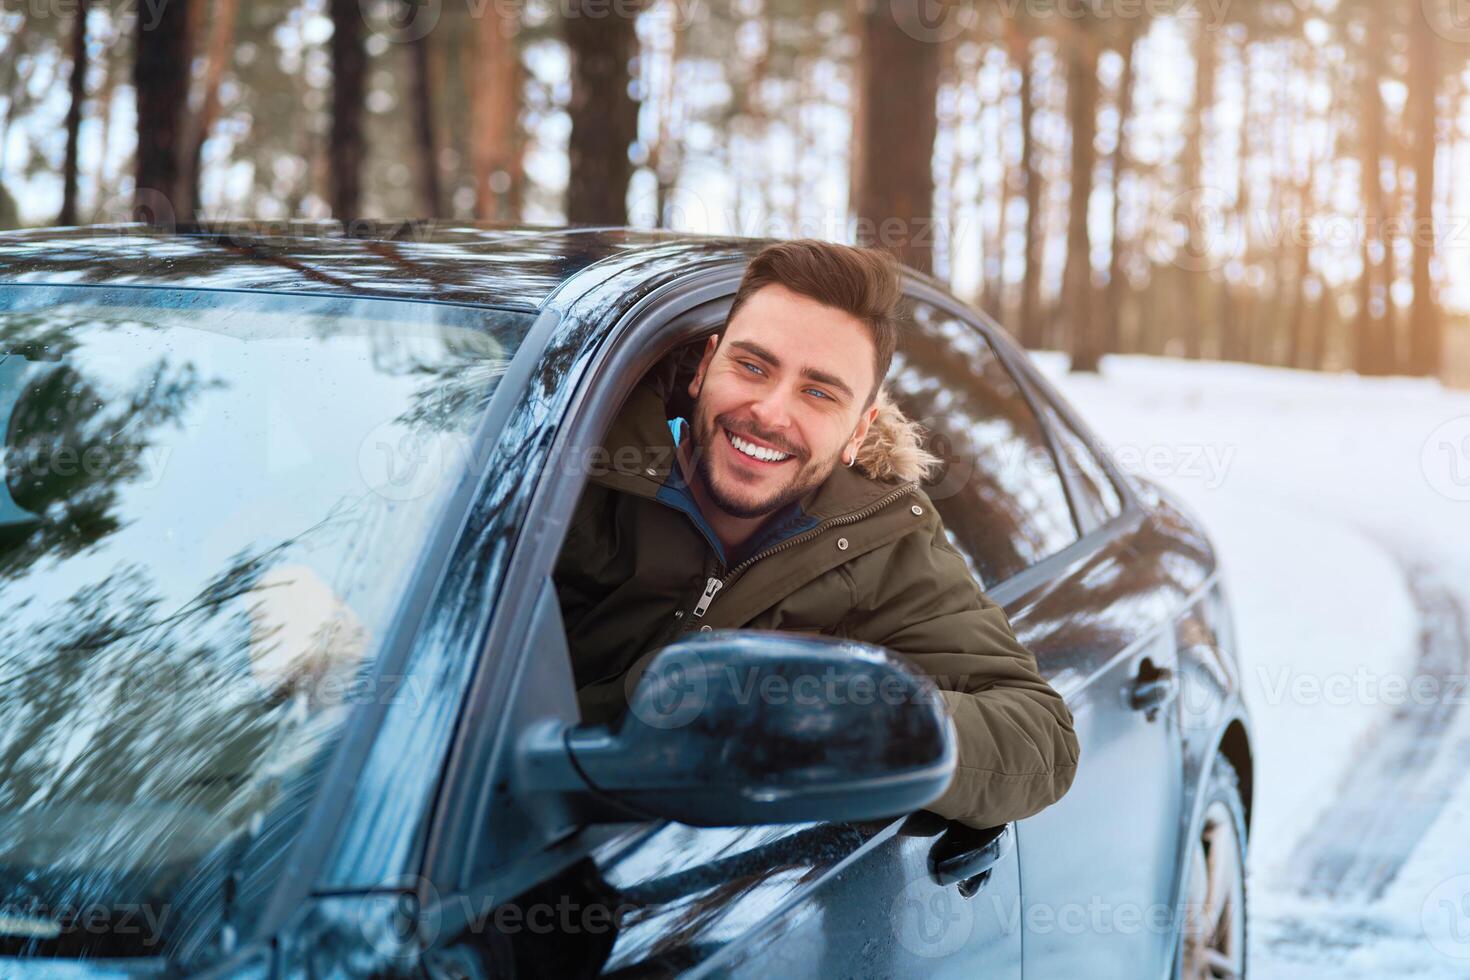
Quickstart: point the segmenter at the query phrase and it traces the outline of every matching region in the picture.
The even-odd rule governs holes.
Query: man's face
[[[732,517],[757,518],[774,512],[824,482],[835,467],[854,456],[878,410],[865,405],[875,382],[875,345],[869,329],[855,317],[773,283],[750,295],[720,338],[711,338],[689,391],[696,400],[692,428],[698,475],[711,499]]]

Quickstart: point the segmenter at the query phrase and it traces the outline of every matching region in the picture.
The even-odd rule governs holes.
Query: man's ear
[[[879,406],[875,403],[862,412],[854,432],[853,438],[848,447],[852,454],[852,458],[856,459],[856,455],[865,441],[871,425],[876,419],[879,412]]]
[[[709,338],[704,352],[695,374],[688,387],[688,393],[691,398],[698,398],[706,372],[713,359],[716,350],[720,341],[720,335],[716,334]]]

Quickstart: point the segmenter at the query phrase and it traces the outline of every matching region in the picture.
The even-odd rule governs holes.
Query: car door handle
[[[929,869],[935,881],[943,885],[957,884],[962,897],[971,898],[986,883],[995,865],[1013,847],[1014,837],[1013,825],[1009,823],[998,827],[978,829],[952,822],[950,826],[931,849],[928,858]]]
[[[1154,712],[1166,705],[1178,694],[1179,684],[1176,674],[1169,667],[1152,668],[1147,660],[1133,681],[1129,694],[1129,705],[1134,710],[1149,712]]]

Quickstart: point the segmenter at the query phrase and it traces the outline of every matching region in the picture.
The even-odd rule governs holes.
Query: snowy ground
[[[1259,769],[1250,861],[1252,975],[1258,978],[1470,977],[1470,707],[1470,623],[1470,395],[1424,381],[1330,376],[1258,367],[1138,357],[1109,357],[1100,376],[1067,376],[1065,358],[1044,352],[1035,356],[1124,467],[1169,487],[1193,507],[1213,533],[1235,609]]]

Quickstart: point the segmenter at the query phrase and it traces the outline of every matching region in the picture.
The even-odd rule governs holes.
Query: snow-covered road
[[[1067,376],[1065,358],[1043,352],[1035,360],[1085,416],[1122,466],[1171,488],[1196,510],[1212,531],[1235,610],[1258,761],[1256,818],[1250,845],[1251,972],[1257,978],[1470,977],[1470,707],[1470,625],[1470,396],[1426,381],[1332,376],[1250,366],[1139,357],[1110,357],[1101,376]]]

